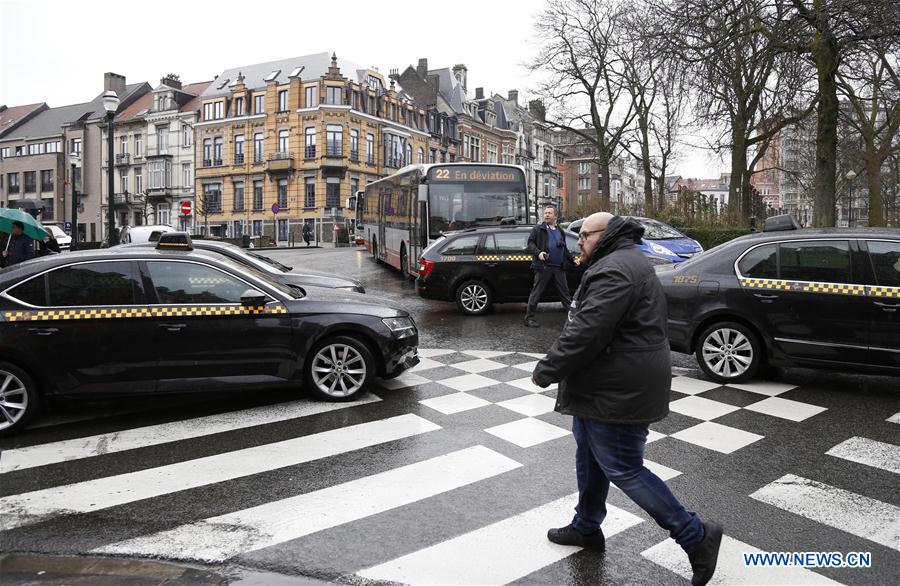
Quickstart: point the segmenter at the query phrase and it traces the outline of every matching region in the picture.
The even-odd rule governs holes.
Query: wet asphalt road
[[[526,353],[544,353],[560,331],[565,314],[557,305],[542,304],[539,330],[523,327],[524,305],[501,306],[484,318],[460,316],[453,304],[420,300],[412,282],[374,261],[360,248],[266,251],[283,263],[362,279],[369,293],[403,303],[419,324],[421,349],[443,349],[403,387],[377,389],[366,403],[284,419],[280,413],[291,405],[310,406],[291,391],[266,393],[54,403],[27,433],[0,442],[0,529],[0,551],[84,556],[113,546],[126,559],[166,558],[196,564],[205,551],[234,547],[229,564],[265,572],[357,584],[365,577],[405,581],[390,563],[444,544],[439,556],[418,575],[420,582],[541,584],[688,584],[664,551],[665,533],[619,491],[613,489],[608,500],[634,525],[618,527],[610,520],[607,552],[546,552],[543,530],[568,521],[575,484],[570,420],[552,411],[553,392],[531,393],[516,385],[528,376]],[[703,382],[691,357],[672,354],[683,387],[672,393],[672,414],[650,428],[659,436],[647,446],[646,458],[688,508],[724,524],[733,556],[719,564],[722,583],[794,583],[830,580],[846,584],[894,584],[900,572],[897,533],[900,522],[900,471],[896,463],[900,406],[897,379],[795,369],[780,372],[774,384],[740,389]],[[390,501],[401,488],[422,492],[448,469],[402,477],[382,495],[370,479],[480,446],[481,457],[460,459],[460,467],[519,465],[500,474],[478,469],[485,479],[452,487],[398,507],[354,512],[354,499],[343,492],[360,482],[372,501]],[[735,563],[740,551],[871,551],[871,569],[832,568],[759,575]],[[342,429],[399,417],[425,419],[427,430],[380,444],[371,439],[385,430],[357,434],[369,443],[352,450]],[[304,520],[325,509],[335,516],[352,515],[352,521],[308,533],[301,530],[262,548],[282,518],[305,511]],[[464,351],[498,351],[478,375],[491,380],[462,394],[448,387],[478,355]],[[272,502],[297,498],[269,524],[233,517],[236,511],[263,511]],[[277,452],[289,460],[311,449],[324,452],[315,460],[271,464],[270,444],[288,441],[307,447]],[[504,534],[503,526],[562,498],[566,505],[532,526],[521,520]],[[175,531],[191,523],[187,541],[175,548],[175,535],[136,545],[129,540]],[[462,579],[465,566],[493,569],[499,578]],[[8,469],[28,449],[47,465]],[[823,491],[774,504],[796,486]],[[226,418],[235,428],[203,432],[209,418]],[[496,522],[503,540],[492,545],[484,528]],[[508,426],[529,424],[525,440]],[[710,444],[697,429],[712,430],[717,442]],[[534,445],[527,440],[543,433],[553,434]],[[301,497],[322,494],[324,498],[306,504]],[[67,450],[77,456],[64,461],[56,457]],[[202,577],[184,583],[215,583]],[[479,563],[482,549],[491,554]]]

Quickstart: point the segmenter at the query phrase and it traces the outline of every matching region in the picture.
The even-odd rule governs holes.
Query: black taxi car
[[[490,311],[494,303],[527,302],[533,284],[532,257],[526,246],[532,227],[519,225],[473,228],[443,234],[421,253],[416,284],[417,292],[422,298],[455,302],[460,312],[467,315],[482,315]],[[567,268],[567,279],[572,293],[577,287],[584,269],[574,265]],[[580,255],[576,234],[563,230],[566,246],[574,256]],[[541,301],[559,301],[555,287],[548,286]]]
[[[209,390],[252,390],[275,386],[304,386],[321,400],[350,400],[366,389],[377,375],[387,379],[418,363],[416,326],[407,312],[389,302],[356,293],[323,288],[287,286],[268,279],[265,274],[210,253],[196,250],[185,233],[164,234],[156,248],[115,247],[101,251],[85,251],[39,258],[0,270],[0,434],[21,429],[34,414],[45,395],[71,396],[169,393]]]
[[[363,285],[357,280],[341,276],[313,271],[287,266],[269,257],[252,250],[248,250],[227,242],[195,239],[193,243],[194,249],[217,253],[241,265],[246,265],[266,274],[270,279],[286,285],[310,286],[348,290],[360,293],[366,293]],[[125,244],[120,246],[133,247],[155,247],[155,242],[136,244]]]
[[[703,371],[714,380],[725,383],[749,380],[763,365],[821,367],[888,374],[900,374],[900,231],[893,229],[801,229],[789,215],[767,219],[763,232],[741,237],[707,251],[681,264],[656,268],[667,297],[670,347],[677,352],[694,353]]]

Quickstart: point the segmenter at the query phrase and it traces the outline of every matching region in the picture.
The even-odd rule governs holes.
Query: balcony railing
[[[366,162],[370,165],[374,165],[375,163],[375,159],[373,154],[368,154]]]
[[[41,190],[43,192],[52,192],[54,188],[53,183],[42,183]]]
[[[316,145],[307,145],[304,151],[304,155],[305,159],[312,159],[316,157]]]
[[[220,158],[218,158],[213,160],[213,166],[219,167],[217,166],[222,166],[223,162],[224,161]]]
[[[212,165],[212,160],[210,159],[203,159],[203,167],[211,167]]]
[[[338,145],[328,145],[326,149],[326,157],[343,157],[343,151],[342,146]]]
[[[121,153],[116,155],[116,165],[126,165],[130,164],[131,156],[129,153]]]
[[[119,193],[115,194],[114,199],[114,203],[117,205],[126,205],[131,203],[131,193],[126,192],[124,193]]]
[[[276,160],[285,160],[293,158],[293,154],[288,151],[277,151],[270,154],[269,161]]]
[[[404,166],[404,158],[400,156],[388,156],[385,160],[385,166],[391,167],[400,168]]]
[[[27,193],[32,193],[36,192],[36,184],[34,183],[25,183],[24,188],[24,192]]]
[[[8,193],[12,194],[15,193],[19,193],[20,189],[19,190],[19,185],[9,185],[8,188]]]
[[[294,161],[293,152],[282,151],[278,151],[270,154],[268,158],[267,170],[271,172],[291,171],[293,169]]]
[[[359,160],[359,151],[357,150],[352,150],[351,148],[350,155],[350,160],[356,162],[360,161]]]
[[[234,159],[234,165],[243,165],[244,163],[244,154],[235,154]]]

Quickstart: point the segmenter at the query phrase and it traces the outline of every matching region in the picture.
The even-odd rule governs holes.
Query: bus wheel
[[[458,309],[465,315],[484,315],[492,308],[492,294],[490,289],[486,284],[481,281],[475,280],[470,280],[465,282],[457,289],[455,298]]]
[[[406,250],[405,244],[401,244],[400,260],[401,274],[404,278],[409,279],[415,278],[410,273],[408,269],[408,256]]]
[[[373,238],[372,241],[372,249],[371,247],[373,259],[377,262],[376,263],[380,262],[378,256],[378,245],[377,240]]]

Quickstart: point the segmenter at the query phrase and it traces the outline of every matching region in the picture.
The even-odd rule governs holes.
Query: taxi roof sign
[[[184,250],[188,251],[193,250],[192,240],[187,232],[169,232],[160,235],[156,248],[159,250]]]
[[[766,219],[763,228],[763,232],[769,232],[795,230],[801,229],[801,227],[795,218],[789,214],[782,214],[784,215],[773,216]]]

